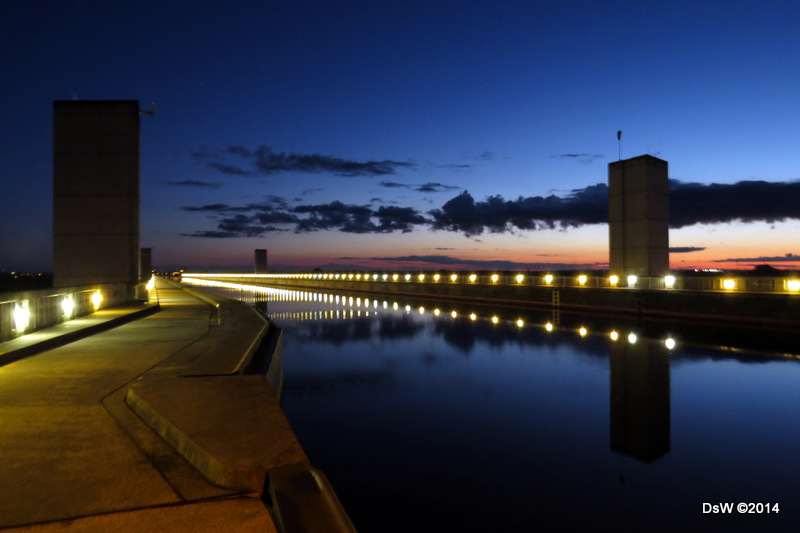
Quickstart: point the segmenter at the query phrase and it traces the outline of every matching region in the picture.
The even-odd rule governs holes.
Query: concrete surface
[[[236,351],[249,346],[262,331],[244,313],[244,323],[235,327],[237,341],[232,351],[223,334],[209,341],[220,328],[218,310],[159,278],[157,285],[160,312],[0,366],[0,479],[0,528],[22,531],[278,531],[256,488],[255,476],[246,487],[223,488],[211,482],[124,403],[132,383],[148,406],[165,410],[160,416],[178,430],[179,439],[200,443],[200,452],[219,459],[221,472],[254,469],[263,477],[268,466],[281,463],[281,458],[265,459],[259,446],[279,433],[278,456],[288,450],[289,463],[306,460],[281,412],[262,418],[256,411],[268,403],[265,389],[256,384],[257,376],[193,377],[192,366],[236,371],[244,356]],[[33,340],[21,338],[0,345],[0,354],[11,354]],[[256,457],[228,464],[227,445],[243,456],[258,450]],[[208,363],[214,352],[227,362],[221,365]],[[271,420],[278,420],[272,429],[262,425]],[[36,335],[59,335],[45,330]],[[253,395],[257,396],[258,408],[252,406]],[[81,320],[101,320],[100,315]],[[158,392],[157,383],[167,388]]]

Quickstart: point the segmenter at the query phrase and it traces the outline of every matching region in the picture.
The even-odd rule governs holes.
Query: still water
[[[561,327],[549,317],[492,321],[490,310],[472,317],[462,308],[453,316],[447,304],[407,305],[400,301],[272,289],[264,295],[240,291],[227,294],[255,302],[284,330],[285,381],[281,405],[312,463],[324,472],[360,532],[542,531],[796,531],[800,526],[800,361],[792,355],[703,347],[635,334],[636,324],[615,325],[616,341],[609,328],[581,330],[573,325]],[[733,503],[733,512],[704,512],[726,503]],[[749,509],[762,513],[737,513],[739,502],[756,504]]]

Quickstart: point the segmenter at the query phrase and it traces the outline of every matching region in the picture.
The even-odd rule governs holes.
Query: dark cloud
[[[732,184],[712,184],[686,183],[670,180],[670,227],[677,228],[697,224],[712,224],[736,221],[749,222],[758,221],[773,222],[800,218],[800,181],[787,182],[743,181]]]
[[[420,192],[441,192],[449,190],[455,190],[461,188],[457,186],[446,185],[436,182],[430,182],[428,183],[416,186],[415,191]]]
[[[551,156],[555,158],[567,159],[571,159],[579,162],[583,164],[588,164],[593,162],[597,159],[605,158],[605,156],[601,154],[579,153],[568,153]]]
[[[481,234],[485,230],[495,233],[517,230],[531,230],[573,227],[582,225],[607,222],[607,188],[603,183],[582,189],[575,190],[563,198],[553,195],[546,197],[537,196],[507,201],[500,196],[492,196],[483,201],[476,202],[470,194],[466,191],[447,202],[441,208],[429,212],[433,217],[433,229],[463,232],[468,236]]]
[[[669,253],[688,253],[705,250],[705,247],[669,247]]]
[[[167,185],[174,186],[186,186],[193,187],[206,188],[219,189],[221,184],[215,183],[205,182],[193,180],[184,180],[182,181],[171,181],[167,182]]]
[[[323,173],[328,172],[341,176],[374,176],[395,174],[397,168],[412,168],[413,163],[388,160],[376,161],[357,161],[316,154],[277,153],[267,146],[263,145],[253,150],[240,146],[229,146],[217,155],[206,149],[197,150],[194,155],[208,166],[226,174],[251,177],[265,175],[272,175],[285,172]],[[234,164],[218,160],[227,157],[232,157],[237,161],[244,160],[245,164]]]
[[[398,182],[381,181],[379,185],[383,187],[390,188],[410,188],[411,186],[407,184],[397,183]]]
[[[717,260],[713,262],[747,262],[768,263],[779,262],[800,263],[800,255],[789,253],[783,256],[775,256],[771,257],[765,256],[761,256],[753,258],[733,258]]]
[[[589,268],[604,265],[595,263],[579,264],[550,263],[532,262],[531,263],[500,260],[480,260],[466,259],[445,255],[411,255],[407,256],[385,257],[355,258],[339,258],[342,259],[352,259],[406,263],[420,263],[464,267],[469,267],[479,269],[494,269],[507,270],[530,269],[559,268],[565,267],[574,268]]]

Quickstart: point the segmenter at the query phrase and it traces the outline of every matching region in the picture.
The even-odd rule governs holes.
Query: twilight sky
[[[0,270],[52,269],[52,101],[73,99],[139,99],[142,109],[157,104],[154,117],[142,116],[141,143],[142,247],[152,247],[155,266],[190,268],[252,266],[254,248],[268,248],[271,268],[352,265],[380,268],[601,268],[607,265],[607,163],[648,153],[669,161],[671,181],[671,267],[746,268],[765,261],[779,268],[800,268],[800,6],[794,1],[439,1],[233,1],[160,2],[5,0],[0,7],[0,95],[4,110],[0,132]]]

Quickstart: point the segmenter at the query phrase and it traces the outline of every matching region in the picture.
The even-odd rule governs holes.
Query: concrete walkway
[[[267,471],[309,464],[263,377],[240,375],[244,355],[264,333],[266,322],[247,306],[209,304],[165,280],[158,279],[156,289],[160,310],[152,315],[31,355],[22,338],[0,346],[0,461],[0,530],[45,532],[54,531],[278,531],[260,494]],[[59,332],[42,331],[36,335],[54,344]],[[14,355],[18,349],[28,350],[21,358]]]

